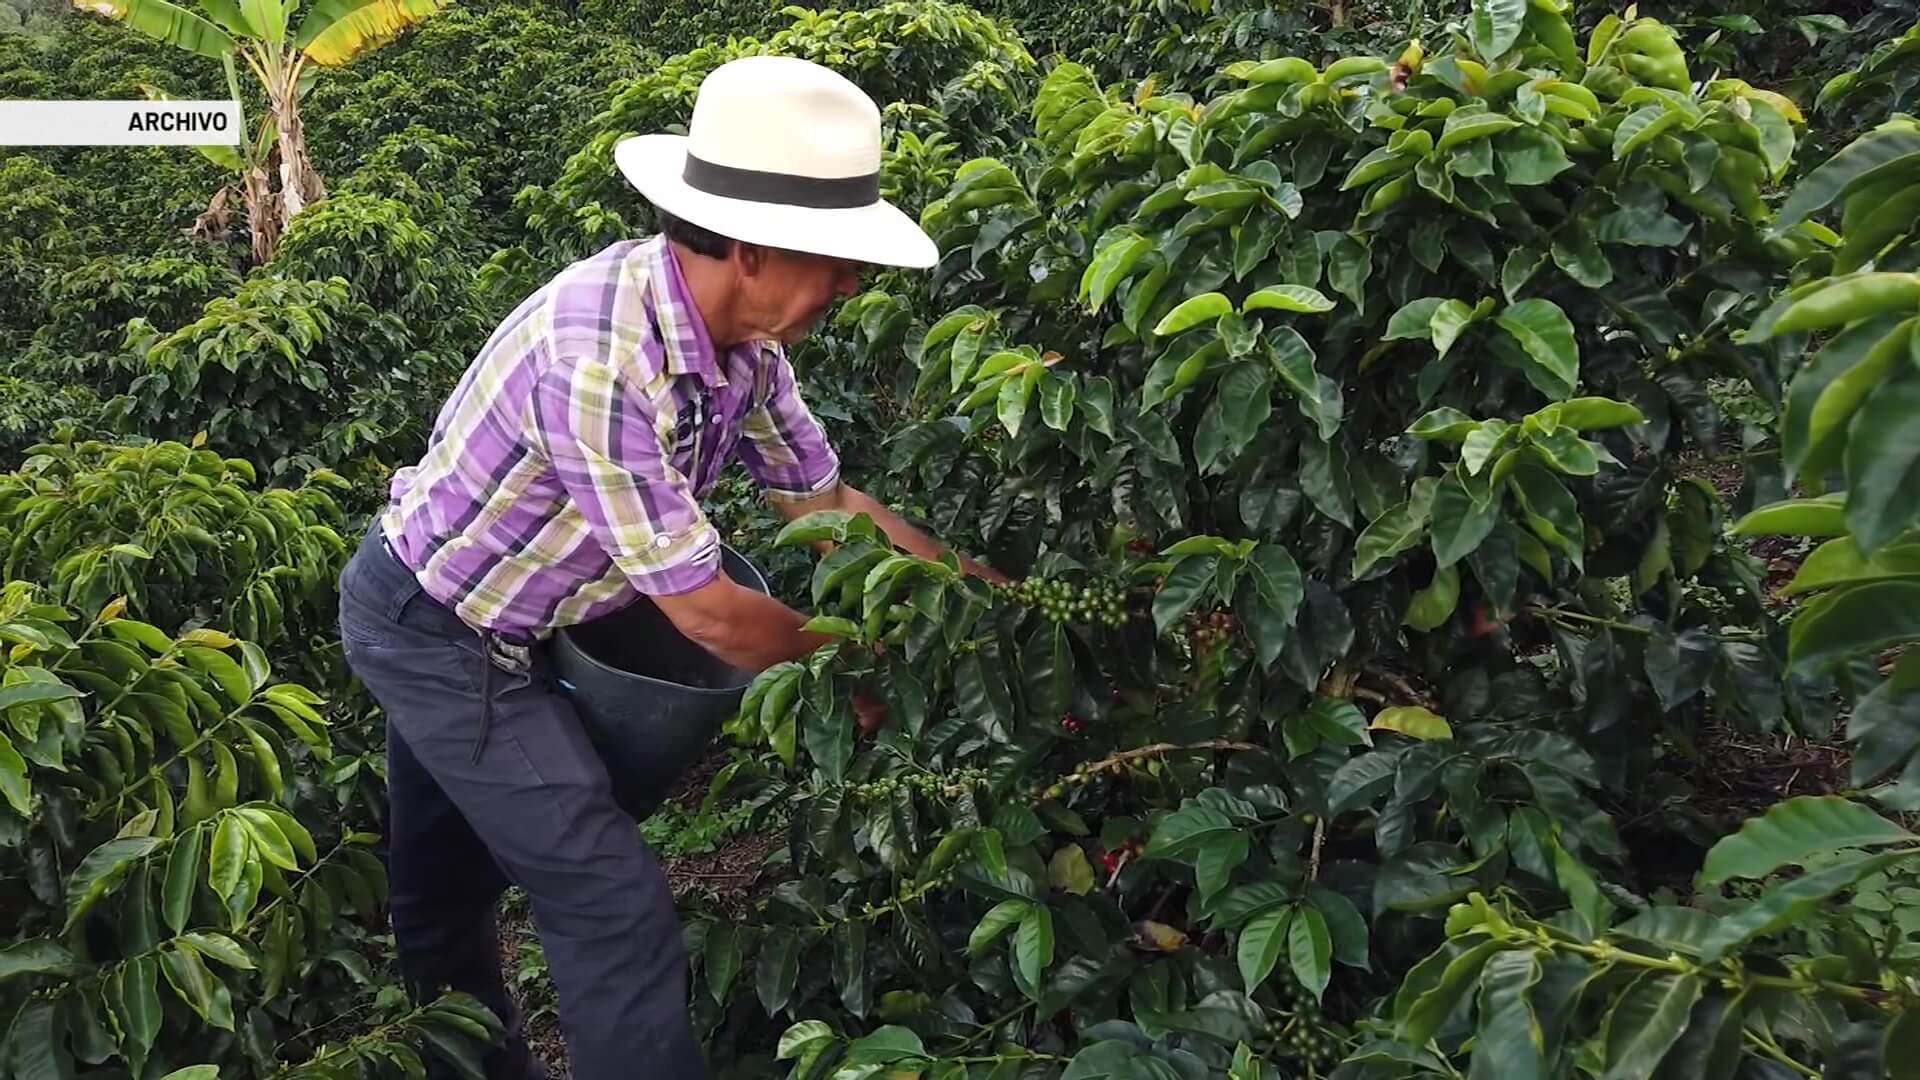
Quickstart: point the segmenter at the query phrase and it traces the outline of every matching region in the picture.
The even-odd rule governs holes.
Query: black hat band
[[[718,197],[819,209],[855,209],[879,202],[879,178],[877,173],[841,178],[819,178],[738,168],[706,161],[688,152],[682,178],[691,188]]]

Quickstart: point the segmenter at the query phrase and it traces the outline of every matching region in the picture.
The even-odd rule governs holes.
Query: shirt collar
[[[708,387],[727,385],[725,372],[671,247],[664,236],[658,236],[644,245],[641,251],[643,268],[649,284],[648,298],[663,345],[666,371],[677,376],[698,375]]]

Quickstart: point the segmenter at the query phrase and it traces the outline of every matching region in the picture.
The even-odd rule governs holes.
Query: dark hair
[[[660,232],[670,240],[701,256],[716,259],[726,259],[731,253],[735,241],[705,228],[680,219],[663,210],[656,209]]]

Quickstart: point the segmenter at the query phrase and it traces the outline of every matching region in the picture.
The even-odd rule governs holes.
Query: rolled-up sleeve
[[[536,425],[544,433],[547,453],[563,487],[586,521],[592,533],[637,590],[647,595],[672,595],[689,591],[711,582],[721,572],[720,538],[703,512],[687,478],[674,467],[644,396],[634,393],[621,376],[602,360],[558,356],[543,370],[532,398]]]
[[[782,353],[774,351],[764,360],[762,382],[743,421],[738,458],[772,501],[802,501],[830,491],[840,479],[840,461],[826,433],[800,395],[791,365]]]

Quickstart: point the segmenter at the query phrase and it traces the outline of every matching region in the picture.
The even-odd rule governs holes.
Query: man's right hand
[[[887,707],[883,701],[870,695],[865,690],[856,690],[853,696],[853,706],[858,726],[863,734],[870,735],[886,724],[889,717]]]

